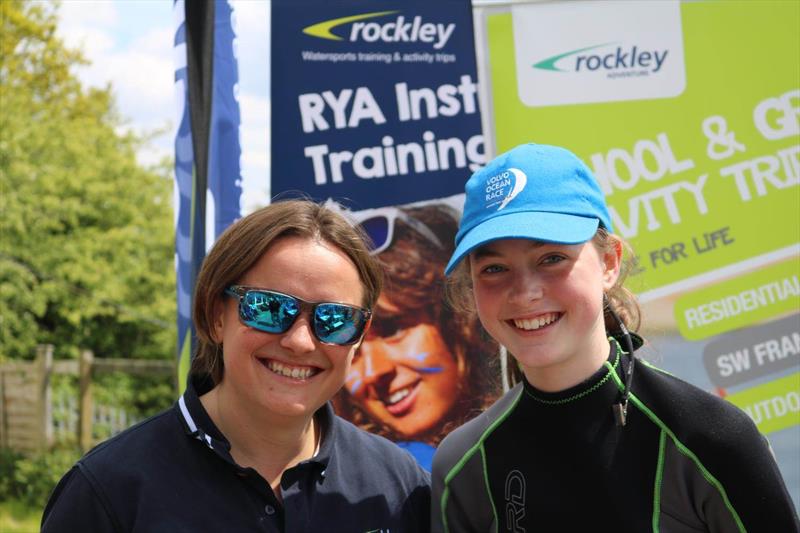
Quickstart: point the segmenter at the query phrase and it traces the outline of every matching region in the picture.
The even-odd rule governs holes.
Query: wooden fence
[[[36,360],[7,363],[0,365],[0,448],[9,448],[25,452],[32,452],[47,449],[54,443],[53,405],[51,381],[54,374],[78,375],[77,422],[74,434],[82,450],[87,451],[93,444],[93,423],[103,411],[109,411],[93,403],[92,386],[92,377],[100,373],[119,372],[135,375],[158,376],[171,376],[177,385],[176,363],[170,361],[125,359],[95,359],[92,352],[86,349],[82,352],[79,360],[53,360],[53,345],[42,345],[37,348]]]

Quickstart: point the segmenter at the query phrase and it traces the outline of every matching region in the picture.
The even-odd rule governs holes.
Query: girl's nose
[[[511,288],[509,299],[510,302],[516,304],[525,304],[542,298],[544,293],[542,279],[534,273],[528,272],[521,272],[515,276],[514,282]]]

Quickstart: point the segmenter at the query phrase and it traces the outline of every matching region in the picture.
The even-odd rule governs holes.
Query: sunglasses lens
[[[344,305],[328,303],[322,303],[315,308],[314,325],[315,332],[320,341],[327,343],[343,345],[350,344],[360,337],[363,332],[366,321],[364,313],[359,309]]]
[[[239,309],[241,318],[244,324],[255,329],[270,333],[283,333],[289,329],[300,311],[300,306],[298,301],[286,295],[263,291],[248,291],[240,303]]]
[[[372,241],[374,247],[373,251],[382,250],[388,246],[389,242],[390,232],[389,219],[384,216],[376,216],[363,220],[359,224],[364,231],[365,231]]]

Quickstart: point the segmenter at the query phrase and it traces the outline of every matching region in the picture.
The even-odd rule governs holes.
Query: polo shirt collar
[[[201,441],[218,455],[232,464],[237,465],[230,454],[230,443],[214,423],[200,401],[197,389],[204,389],[204,383],[197,382],[191,376],[187,381],[187,386],[184,393],[177,402],[177,408],[185,429],[187,436]],[[331,402],[327,402],[315,412],[315,417],[320,424],[323,432],[323,438],[318,454],[305,462],[318,464],[324,471],[335,452],[337,439],[341,422],[335,414]]]

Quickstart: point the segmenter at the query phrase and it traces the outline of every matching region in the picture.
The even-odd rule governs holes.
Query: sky
[[[86,85],[96,87],[111,85],[118,111],[124,119],[125,127],[139,133],[158,133],[136,156],[141,164],[150,165],[173,155],[175,131],[178,122],[174,78],[175,63],[173,45],[174,31],[173,0],[66,0],[60,5],[58,33],[68,47],[81,49],[91,64],[77,69],[76,73]],[[242,208],[245,213],[267,203],[269,198],[269,47],[270,3],[265,0],[230,0],[234,11],[234,26],[238,41],[239,79],[239,100],[242,119],[241,130],[243,191]]]

